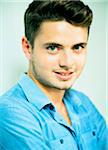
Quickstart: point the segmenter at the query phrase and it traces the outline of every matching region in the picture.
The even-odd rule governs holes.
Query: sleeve
[[[17,106],[13,107],[8,107],[4,105],[5,106],[1,105],[3,106],[0,106],[0,146],[1,150],[49,150],[49,148],[46,143],[42,134],[42,132],[41,128],[39,124],[39,120],[33,116],[30,112],[25,109],[23,109]]]

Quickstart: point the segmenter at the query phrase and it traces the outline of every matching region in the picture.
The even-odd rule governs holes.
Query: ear
[[[32,49],[31,45],[27,39],[26,37],[22,37],[22,45],[23,51],[28,59],[30,60],[32,55]]]

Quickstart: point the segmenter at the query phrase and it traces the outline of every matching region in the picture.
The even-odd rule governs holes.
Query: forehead
[[[71,43],[71,44],[83,42],[87,42],[88,33],[88,29],[85,27],[81,27],[75,26],[65,21],[46,21],[48,22],[43,22],[40,27],[40,29],[36,38],[37,39],[41,40],[45,42],[55,42],[63,44],[67,44]]]

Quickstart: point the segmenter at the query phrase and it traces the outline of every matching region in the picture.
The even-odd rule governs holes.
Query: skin
[[[29,75],[41,88],[59,110],[62,108],[62,112],[66,112],[65,109],[62,99],[66,90],[70,88],[74,83],[81,73],[85,64],[87,52],[88,31],[86,27],[81,27],[75,26],[65,21],[46,21],[48,22],[43,22],[41,25],[40,30],[34,41],[34,46],[33,50],[30,44],[24,36],[22,39],[22,44],[24,52],[26,56],[29,60]]]

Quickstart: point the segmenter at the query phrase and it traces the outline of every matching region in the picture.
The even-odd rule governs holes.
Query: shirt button
[[[49,110],[51,110],[55,109],[54,108],[51,104],[49,108],[51,109]]]
[[[96,135],[95,131],[92,132],[93,136],[95,136]]]
[[[64,140],[62,139],[60,139],[60,143],[63,144],[64,142]]]

